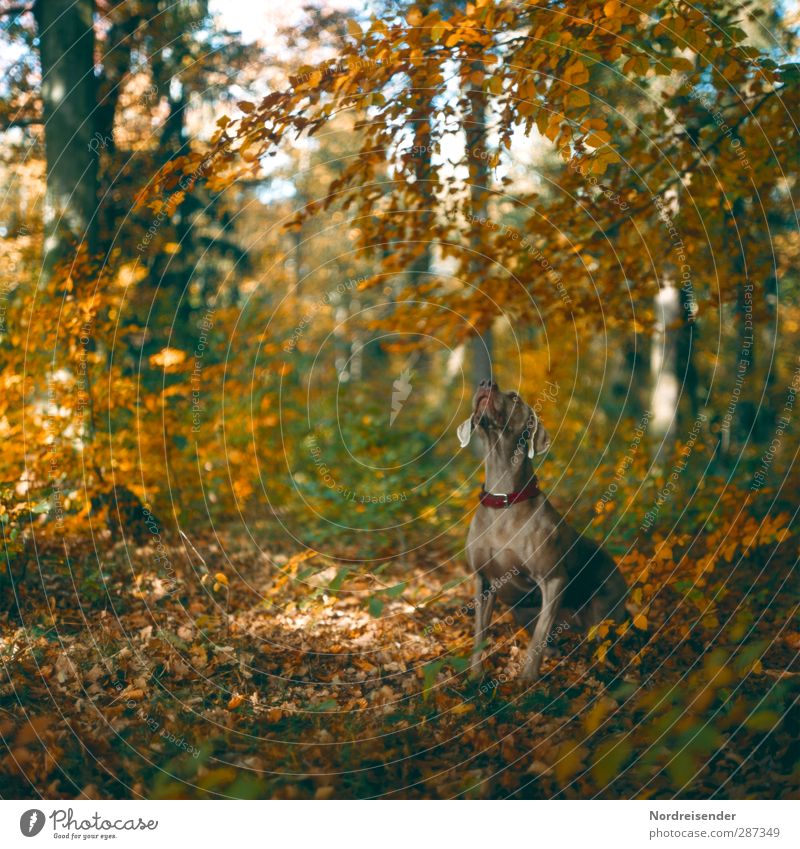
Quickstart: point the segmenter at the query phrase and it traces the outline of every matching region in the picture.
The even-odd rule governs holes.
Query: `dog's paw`
[[[519,679],[522,683],[531,684],[536,683],[540,677],[538,670],[536,670],[531,666],[525,666],[520,674]]]

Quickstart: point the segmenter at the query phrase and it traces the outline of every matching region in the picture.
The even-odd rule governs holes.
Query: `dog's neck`
[[[507,447],[496,443],[489,446],[484,462],[485,470],[484,486],[487,491],[493,493],[507,493],[520,491],[530,480],[532,476],[532,469],[530,460],[524,451],[509,455]]]

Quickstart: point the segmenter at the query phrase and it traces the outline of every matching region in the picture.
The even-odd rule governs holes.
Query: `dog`
[[[518,622],[528,628],[535,622],[520,678],[530,683],[539,679],[543,652],[552,643],[554,623],[561,610],[568,612],[575,626],[587,629],[606,618],[619,619],[623,615],[628,587],[611,556],[569,527],[539,488],[531,467],[533,458],[549,449],[551,438],[535,412],[516,392],[502,392],[495,381],[480,381],[474,397],[471,416],[456,429],[461,448],[465,448],[476,433],[484,451],[485,478],[479,504],[470,525],[466,547],[467,561],[476,578],[474,641],[471,668],[474,679],[482,677],[482,652],[496,598],[512,608]]]

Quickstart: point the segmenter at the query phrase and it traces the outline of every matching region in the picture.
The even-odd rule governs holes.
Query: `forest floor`
[[[94,798],[318,798],[797,797],[800,729],[796,561],[797,547],[791,536],[770,549],[767,569],[763,550],[749,546],[717,584],[703,581],[705,596],[689,605],[690,592],[676,576],[685,557],[676,547],[660,558],[648,552],[646,617],[624,629],[602,628],[591,638],[566,631],[560,657],[545,661],[545,679],[531,687],[515,679],[528,636],[514,627],[509,614],[495,615],[485,680],[470,683],[465,665],[471,643],[470,582],[463,565],[446,564],[446,554],[429,550],[413,562],[395,561],[377,574],[353,573],[320,554],[273,550],[261,554],[249,539],[223,535],[169,548],[170,575],[165,575],[152,548],[108,550],[101,575],[95,566],[58,571],[63,549],[40,553],[40,567],[19,586],[19,613],[5,615],[0,639],[0,793],[3,797]],[[70,560],[96,563],[95,552],[73,547]],[[736,591],[721,592],[735,568]],[[643,586],[626,561],[628,582]]]

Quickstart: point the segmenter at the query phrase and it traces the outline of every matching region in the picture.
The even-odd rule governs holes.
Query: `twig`
[[[179,528],[179,533],[182,538],[186,541],[196,555],[200,560],[208,572],[208,567],[205,560],[193,544],[187,535]]]

